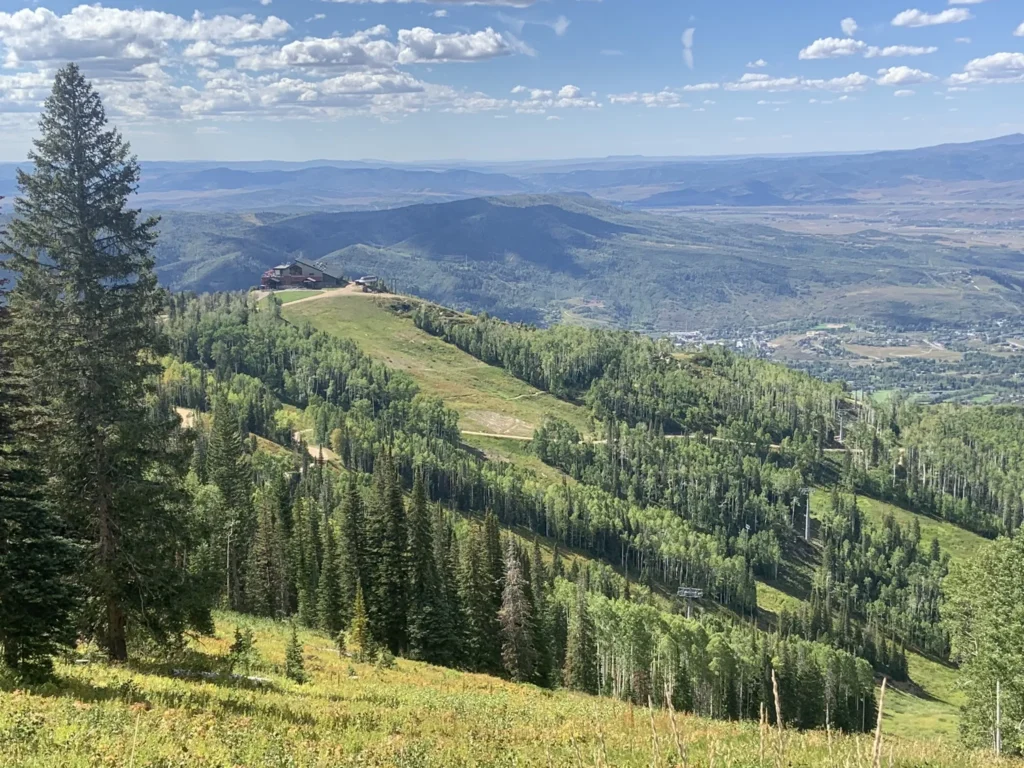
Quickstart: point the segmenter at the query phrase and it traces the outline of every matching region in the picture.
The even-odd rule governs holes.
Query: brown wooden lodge
[[[261,288],[268,290],[277,290],[287,288],[295,288],[318,289],[344,286],[345,282],[342,278],[328,273],[321,267],[299,260],[295,260],[290,263],[277,266],[264,272],[261,278]]]

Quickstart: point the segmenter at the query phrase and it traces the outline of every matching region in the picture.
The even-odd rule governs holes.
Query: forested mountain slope
[[[748,328],[789,321],[852,321],[916,328],[1018,315],[1024,303],[1024,267],[1015,251],[980,245],[972,249],[870,231],[835,237],[803,235],[759,225],[627,211],[592,199],[548,196],[512,196],[370,211],[283,216],[279,214],[167,214],[156,251],[160,281],[172,288],[204,291],[245,289],[255,285],[264,269],[296,257],[321,261],[347,275],[378,274],[404,292],[458,308],[489,312],[505,319],[550,323],[564,320],[638,329]]]
[[[758,370],[772,399],[802,381],[801,376],[754,361],[750,372],[714,375],[712,363],[703,382],[680,379],[675,390],[660,388],[652,401],[639,400],[608,382],[598,389],[588,381],[607,379],[609,366],[644,391],[641,356],[631,368],[619,369],[622,352],[636,342],[621,334],[564,329],[541,333],[459,315],[411,300],[338,295],[332,298],[310,300],[285,309],[286,317],[299,324],[308,321],[386,355],[392,340],[404,348],[425,349],[431,346],[429,337],[417,336],[410,321],[437,332],[444,322],[455,324],[443,336],[481,357],[519,372],[531,383],[593,408],[604,417],[593,428],[606,431],[582,444],[583,434],[557,427],[557,416],[537,431],[532,448],[503,451],[511,460],[529,450],[588,486],[612,489],[606,473],[590,474],[609,442],[607,420],[617,406],[619,418],[677,431],[712,430],[716,440],[707,459],[729,456],[728,444],[750,446],[744,464],[762,455],[759,484],[810,482],[827,486],[842,477],[844,483],[857,483],[853,458],[863,453],[855,445],[844,461],[834,442],[838,433],[826,431],[823,440],[808,447],[802,476],[767,479],[763,475],[799,456],[801,432],[813,431],[814,418],[801,425],[797,415],[814,397],[823,398],[822,424],[838,427],[837,414],[851,420],[853,404],[843,405],[842,392],[805,380],[806,392],[778,412],[790,414],[783,422],[771,417],[772,410],[739,408],[744,417],[737,423],[722,417],[733,401],[728,389],[744,381],[741,390],[751,396],[759,390],[747,378]],[[954,525],[869,498],[861,498],[854,513],[849,494],[832,495],[824,488],[813,493],[813,547],[802,545],[794,534],[803,534],[802,501],[786,511],[779,539],[741,536],[731,546],[747,553],[758,581],[757,603],[768,626],[790,626],[785,631],[820,638],[824,625],[816,616],[842,605],[840,625],[823,631],[842,641],[844,621],[884,627],[909,645],[940,656],[945,653],[944,634],[937,627],[937,580],[945,571],[939,560],[947,546],[960,558],[973,552],[983,539]],[[949,735],[955,731],[957,698],[950,670],[913,652],[908,652],[909,670],[895,670],[897,675],[909,675],[914,682],[893,694],[900,707],[892,726],[907,732],[922,728]],[[655,477],[621,493],[640,504],[673,506],[703,529],[718,529],[720,511],[702,521],[691,501],[677,507],[671,496],[649,494],[661,485],[674,486],[669,469],[677,461],[692,474],[702,449],[690,439],[670,439],[657,449],[665,454]],[[887,596],[861,603],[832,588],[825,592],[823,578],[826,573],[855,592],[868,572]],[[663,440],[641,428],[634,443],[628,422],[613,430],[622,456],[641,456],[638,447]],[[853,573],[838,572],[832,564],[839,550],[865,560]],[[901,546],[905,550],[895,571],[879,570],[876,558],[890,559]],[[929,613],[919,614],[912,608],[923,588],[931,592]],[[850,530],[834,538],[827,532],[846,516]],[[699,400],[701,390],[711,395],[710,412],[700,416]],[[731,473],[720,464],[714,474],[727,490]],[[671,582],[678,576],[659,569],[649,578]],[[525,349],[516,338],[538,336],[537,344]],[[473,329],[472,343],[457,334],[453,328]],[[625,483],[633,462],[631,457],[619,470]],[[879,541],[873,544],[860,538],[868,529]],[[416,368],[407,368],[417,381],[428,382]],[[561,366],[575,371],[568,379],[558,373]],[[747,525],[758,531],[757,511]],[[669,369],[674,367],[670,353],[662,358]],[[365,327],[381,329],[371,338]]]

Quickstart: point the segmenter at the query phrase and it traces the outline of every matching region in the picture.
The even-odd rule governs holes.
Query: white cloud
[[[449,14],[448,10],[444,9],[433,10],[429,15],[434,18],[446,18]]]
[[[877,84],[885,86],[899,86],[924,83],[933,81],[937,79],[934,75],[923,71],[905,66],[899,66],[879,70],[878,75]]]
[[[952,75],[949,79],[949,84],[955,86],[962,86],[979,83],[1024,83],[1024,53],[1001,52],[986,57],[974,59],[966,64],[964,72]]]
[[[392,67],[399,57],[399,48],[393,43],[385,39],[390,33],[386,26],[380,25],[347,37],[318,38],[310,37],[288,43],[278,49],[252,48],[232,51],[216,50],[208,44],[198,43],[185,50],[185,57],[194,57],[220,55],[237,56],[237,67],[246,70],[259,71],[290,68],[318,68],[323,70],[338,68],[371,68],[382,69]]]
[[[510,55],[524,50],[518,42],[506,37],[489,27],[484,30],[473,33],[460,33],[442,34],[428,28],[418,27],[409,30],[400,30],[398,36],[400,48],[398,59],[399,63],[406,64],[429,62],[459,62],[476,61]]]
[[[894,45],[880,48],[872,45],[865,53],[865,58],[917,56],[931,54],[938,51],[938,47],[930,46],[926,47],[902,45]]]
[[[549,89],[530,88],[520,85],[513,88],[511,93],[516,96],[526,96],[522,99],[513,101],[516,112],[523,114],[543,114],[552,109],[578,108],[597,109],[602,106],[596,99],[596,95],[585,95],[578,86],[568,84],[561,87],[557,92]]]
[[[1024,21],[1017,28],[1014,33],[1014,35],[1020,37],[1024,37]]]
[[[747,116],[734,117],[734,121],[739,122],[753,122],[755,118]]]
[[[681,40],[684,48],[683,55],[684,60],[688,68],[692,70],[694,67],[694,55],[693,48],[694,42],[695,28],[689,28],[684,31]]]
[[[0,13],[0,38],[6,49],[4,64],[9,68],[18,68],[30,63],[41,64],[71,60],[79,62],[88,74],[130,71],[141,64],[154,63],[168,52],[168,44],[173,42],[206,41],[217,43],[253,42],[281,37],[291,30],[291,25],[272,15],[261,21],[250,15],[205,17],[197,11],[190,20],[165,12],[147,10],[124,10],[97,6],[79,5],[61,17],[46,8],[23,9],[14,13]]]
[[[973,40],[969,37],[955,37],[955,42],[959,44],[970,44]]]
[[[762,58],[747,63],[746,66],[748,68],[754,69],[767,67],[768,65],[767,61]]]
[[[682,86],[681,90],[685,92],[698,92],[716,90],[720,88],[720,83],[709,83],[704,83],[690,84]]]
[[[895,26],[906,27],[920,27],[962,22],[972,19],[973,15],[966,8],[951,8],[934,14],[927,13],[917,9],[905,10],[893,18],[891,24]]]
[[[538,0],[326,0],[332,2],[346,4],[386,4],[393,3],[398,4],[421,3],[446,4],[450,5],[469,6],[479,5],[485,6],[528,7],[534,4]]]
[[[548,121],[559,121],[563,119],[559,116],[555,115],[550,115],[546,117],[547,122]]]
[[[308,23],[313,21],[317,21],[322,20],[326,18],[326,14],[322,13],[317,13],[304,20]]]
[[[842,20],[840,24],[843,33],[849,37],[853,37],[859,28],[856,20],[851,17],[847,17]]]
[[[822,59],[853,55],[867,49],[866,43],[849,38],[838,38],[830,37],[816,40],[810,45],[800,51],[799,58],[803,60]]]
[[[564,36],[571,23],[563,14],[549,24],[557,36]]]
[[[906,89],[902,89],[894,91],[894,96],[899,97],[909,97],[915,95],[916,92],[914,90]]]
[[[659,92],[653,92],[645,93],[637,92],[609,95],[608,100],[610,104],[631,105],[643,105],[649,108],[663,107],[668,108],[684,108],[690,106],[682,100],[680,92],[666,88]]]
[[[753,91],[780,92],[806,90],[823,90],[845,92],[861,90],[871,82],[871,78],[858,72],[844,76],[828,79],[810,79],[799,77],[782,77],[774,78],[761,73],[746,73],[738,81],[724,84],[727,91]]]

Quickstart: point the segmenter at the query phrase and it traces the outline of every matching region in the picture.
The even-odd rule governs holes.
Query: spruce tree
[[[282,526],[278,509],[278,499],[271,489],[262,489],[256,493],[256,532],[247,556],[245,586],[245,604],[249,612],[259,616],[276,617],[284,614],[286,607],[285,566],[285,548]]]
[[[206,451],[206,474],[208,481],[220,490],[226,508],[222,517],[224,529],[219,536],[225,559],[225,598],[228,606],[236,609],[242,606],[244,562],[247,557],[247,545],[253,533],[250,513],[250,470],[246,458],[236,410],[224,396],[215,401],[210,436]]]
[[[357,582],[356,591],[349,632],[349,640],[348,645],[355,661],[365,663],[371,661],[376,654],[376,645],[373,638],[366,609],[361,582]]]
[[[364,517],[361,497],[355,481],[355,472],[349,472],[347,485],[340,510],[340,526],[341,534],[339,543],[340,581],[342,598],[343,620],[347,626],[350,622],[355,601],[356,589],[362,577],[365,567],[363,536]]]
[[[464,659],[466,666],[475,671],[497,671],[500,667],[500,656],[495,655],[494,632],[494,616],[490,599],[490,578],[485,565],[486,560],[481,529],[475,527],[459,545],[458,593],[461,610],[461,622],[464,629]]]
[[[414,482],[412,502],[409,511],[409,547],[408,554],[409,570],[408,593],[408,646],[410,658],[421,660],[436,664],[450,664],[450,642],[444,612],[442,587],[435,559],[433,523],[422,476],[418,474]]]
[[[148,379],[160,370],[155,354],[162,339],[157,320],[164,307],[151,253],[156,237],[156,219],[143,219],[125,205],[139,183],[140,167],[117,131],[108,129],[101,99],[72,63],[59,70],[39,121],[41,134],[29,155],[33,172],[19,171],[15,215],[0,250],[13,256],[6,264],[19,278],[10,302],[15,356],[26,377],[26,391],[46,415],[38,436],[47,449],[44,456],[49,502],[62,516],[68,533],[84,545],[76,579],[87,598],[79,626],[85,635],[96,638],[112,660],[127,659],[129,627],[147,632],[158,640],[191,628],[212,629],[205,591],[194,589],[182,556],[190,544],[182,480],[189,456],[173,438],[180,428],[176,414],[157,419],[147,406]]]
[[[8,315],[0,290],[0,596],[0,648],[4,664],[23,679],[36,680],[48,676],[52,668],[51,656],[74,643],[74,629],[71,619],[77,600],[72,574],[77,553],[70,541],[63,537],[59,520],[43,495],[45,479],[39,469],[42,461],[31,439],[33,419],[23,381],[15,372],[7,350]]]
[[[293,533],[291,543],[291,571],[294,579],[295,593],[297,600],[297,614],[300,622],[305,626],[311,628],[317,626],[317,588],[319,580],[319,565],[317,553],[318,525],[316,525],[318,513],[313,504],[308,498],[300,498],[293,509]]]
[[[563,679],[565,686],[571,689],[588,693],[597,693],[597,684],[596,648],[593,627],[586,604],[586,594],[581,580],[577,587],[577,593],[575,605],[570,617]]]
[[[379,467],[375,468],[374,499],[367,526],[368,531],[372,531],[372,544],[367,547],[367,557],[372,566],[371,600],[368,607],[375,638],[395,655],[399,654],[406,646],[407,594],[408,567],[407,562],[408,535],[405,509],[400,482],[390,457],[384,455],[378,459]]]
[[[328,520],[324,520],[322,526],[322,560],[317,589],[317,626],[332,636],[336,636],[343,626],[341,579],[336,542],[333,524]]]
[[[303,648],[298,638],[296,626],[293,622],[291,625],[291,635],[286,647],[285,668],[285,673],[286,677],[299,684],[303,684],[308,680],[305,671],[303,653]]]
[[[503,667],[511,679],[516,682],[525,682],[533,679],[536,668],[536,652],[534,646],[534,630],[532,610],[527,593],[527,583],[520,558],[513,540],[509,538],[506,544],[504,582],[502,604],[499,614],[500,633],[502,646],[501,651]]]
[[[530,585],[532,590],[533,628],[533,643],[536,654],[535,680],[540,686],[552,686],[554,624],[548,592],[549,575],[543,562],[539,541],[535,537],[530,558]]]

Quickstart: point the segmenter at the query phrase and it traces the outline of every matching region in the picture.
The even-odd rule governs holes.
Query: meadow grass
[[[955,560],[970,558],[987,540],[979,535],[946,521],[915,513],[889,503],[858,495],[858,505],[865,518],[876,526],[880,526],[885,515],[890,514],[904,527],[910,526],[916,518],[920,526],[923,546],[929,546],[933,537],[938,538],[941,549],[949,554]],[[830,505],[830,490],[814,489],[811,494],[812,518],[817,516]]]
[[[480,361],[456,347],[418,329],[410,319],[390,311],[370,294],[341,293],[283,309],[283,316],[291,322],[300,325],[307,321],[319,330],[353,340],[365,352],[392,367],[410,374],[425,393],[440,397],[460,414],[460,426],[463,430],[517,437],[530,437],[547,416],[556,416],[570,422],[583,432],[588,430],[588,418],[584,409],[533,388],[499,368]]]
[[[217,637],[197,639],[176,659],[164,662],[139,661],[121,668],[100,663],[58,665],[59,682],[32,689],[14,689],[8,681],[0,690],[0,764],[14,768],[80,768],[96,766],[226,766],[479,766],[625,766],[629,768],[682,765],[680,747],[689,766],[871,766],[873,736],[766,731],[757,724],[714,721],[632,706],[612,699],[537,688],[399,659],[392,670],[354,662],[340,655],[326,635],[300,631],[309,682],[301,686],[282,677],[288,625],[229,614],[217,615]],[[998,764],[989,754],[967,752],[950,741],[883,735],[881,765],[971,768]],[[220,674],[236,625],[254,629],[259,659],[246,674],[262,679],[257,683]]]
[[[303,299],[307,299],[325,293],[321,290],[298,289],[292,290],[277,291],[273,294],[282,304],[286,304]]]

